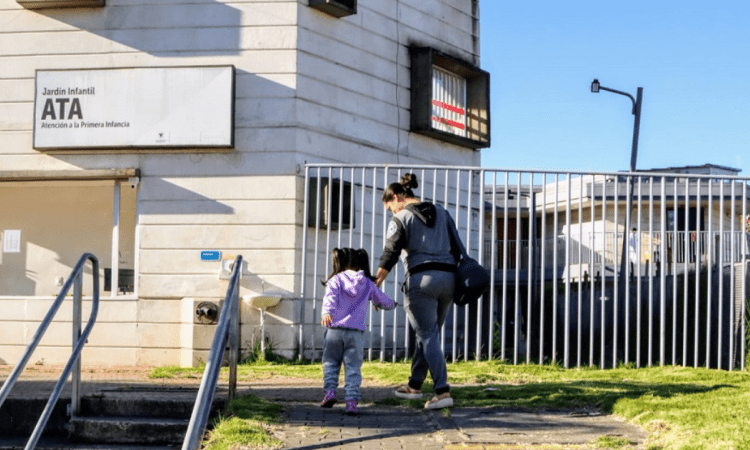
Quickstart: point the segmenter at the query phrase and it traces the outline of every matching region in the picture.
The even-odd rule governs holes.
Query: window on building
[[[308,218],[308,226],[326,229],[330,226],[332,230],[353,228],[352,215],[352,183],[335,178],[320,177],[318,178],[310,178],[309,185]]]
[[[0,179],[0,210],[13,213],[0,214],[0,235],[9,230],[14,230],[18,243],[12,252],[0,252],[0,296],[35,296],[40,297],[57,295],[81,255],[86,252],[93,253],[99,260],[99,271],[100,286],[112,296],[135,293],[134,269],[136,261],[137,189],[132,189],[126,180],[104,179],[47,179],[16,181],[12,178]],[[91,295],[92,275],[88,265],[84,273],[83,295]],[[116,272],[119,288],[113,291],[110,286]]]
[[[466,80],[462,77],[452,73],[437,66],[433,66],[433,74],[432,125],[434,129],[464,137],[466,137]]]
[[[81,7],[101,7],[105,6],[105,0],[17,0],[17,3],[25,8],[30,9],[64,8]]]
[[[706,231],[706,226],[702,216],[698,216],[696,207],[688,207],[687,212],[687,218],[685,207],[683,206],[678,208],[677,219],[677,223],[678,231],[697,231],[699,226],[701,230]]]
[[[470,64],[444,54],[430,47],[411,47],[411,131],[462,146],[475,149],[489,147],[490,143],[489,89],[489,74]]]
[[[335,17],[342,17],[355,14],[357,13],[357,0],[309,0],[309,6],[313,8]]]

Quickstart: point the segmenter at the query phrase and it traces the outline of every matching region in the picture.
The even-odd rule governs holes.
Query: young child
[[[325,408],[330,408],[337,402],[336,393],[342,361],[345,369],[345,384],[346,414],[357,415],[357,404],[360,398],[361,370],[363,360],[365,320],[370,299],[375,306],[388,310],[395,307],[396,303],[376,286],[370,272],[368,255],[364,249],[334,248],[332,252],[332,273],[324,284],[327,288],[323,302],[321,324],[326,327],[322,360],[323,366],[325,396],[320,405]]]

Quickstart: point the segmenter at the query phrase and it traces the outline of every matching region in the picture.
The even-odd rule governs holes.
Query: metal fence
[[[414,191],[421,200],[442,204],[453,216],[467,250],[491,272],[492,284],[476,305],[452,308],[442,332],[442,345],[448,360],[499,358],[515,364],[558,362],[565,367],[590,365],[604,368],[627,362],[640,366],[672,364],[729,369],[745,368],[748,264],[750,251],[747,198],[749,178],[677,173],[556,172],[455,167],[309,164],[306,168],[301,293],[303,300],[299,340],[301,355],[318,358],[322,347],[322,329],[318,324],[325,289],[321,282],[331,270],[330,252],[335,246],[367,249],[374,272],[380,257],[390,216],[381,203],[383,189],[406,173],[416,173],[420,186]],[[416,340],[402,307],[392,311],[369,311],[365,358],[382,360],[409,357]],[[402,305],[400,287],[405,272],[399,263],[382,288]]]

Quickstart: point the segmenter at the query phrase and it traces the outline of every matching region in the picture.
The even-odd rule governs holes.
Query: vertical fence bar
[[[614,298],[613,305],[613,334],[612,343],[613,347],[612,358],[612,366],[614,369],[617,365],[618,343],[618,325],[619,281],[620,277],[617,269],[620,260],[618,257],[618,248],[624,249],[626,246],[619,244],[619,177],[614,177],[614,193],[613,197],[614,201],[613,209],[614,213],[614,230],[613,263],[614,283],[613,294]],[[623,233],[623,240],[625,240],[627,233]]]
[[[516,229],[515,252],[515,267],[514,306],[514,353],[513,364],[518,365],[519,338],[520,296],[520,277],[521,255],[521,218],[520,209],[521,183],[522,173],[517,171],[516,194],[516,214],[515,225]]]
[[[380,343],[379,362],[385,362],[385,331],[384,327],[385,321],[385,310],[381,309],[379,311],[379,331]],[[384,249],[387,241],[387,228],[390,221],[384,204],[383,206],[382,241],[381,247]],[[394,299],[397,291],[399,270],[399,265],[398,263],[392,268],[393,276],[394,290],[392,296]],[[387,167],[384,172],[384,181],[383,186],[385,190],[389,184],[388,177],[389,170]],[[399,168],[396,173],[396,181],[400,181],[401,175],[401,171]]]
[[[456,362],[456,332],[455,323],[457,315],[456,311],[457,307],[453,304],[450,308],[454,319],[453,325],[452,342],[451,350],[452,356],[452,362]],[[449,171],[446,169],[444,173],[444,209],[449,210]],[[443,338],[442,347],[445,347],[444,339],[445,337],[445,333],[443,333]]]
[[[492,171],[492,196],[491,209],[492,207],[491,220],[490,259],[490,294],[488,334],[489,338],[488,347],[488,359],[494,359],[494,352],[493,343],[494,345],[495,315],[495,287],[496,265],[497,244],[496,246],[497,232],[496,216],[497,210],[496,206],[497,192],[497,171]]]
[[[121,185],[119,182],[115,182],[113,188],[113,218],[112,235],[111,256],[110,285],[111,289],[110,293],[113,298],[119,294],[119,250],[120,242],[119,238],[120,234],[120,211]]]
[[[635,245],[636,234],[633,230],[633,213],[631,210],[631,205],[626,200],[625,205],[625,230],[622,237],[624,239],[628,239],[628,262],[624,267],[626,275],[624,278],[625,284],[623,288],[626,297],[622,300],[625,302],[625,346],[624,353],[625,365],[630,362],[630,289],[633,284],[634,270]],[[625,189],[627,189],[631,199],[633,194],[633,188],[635,181],[632,175],[627,175]],[[627,256],[622,255],[623,259]]]
[[[312,314],[311,353],[310,361],[314,361],[315,345],[315,328],[317,313],[317,295],[318,287],[316,281],[318,274],[318,261],[319,247],[320,221],[322,213],[321,202],[322,183],[321,180],[321,168],[317,168],[316,191],[315,201],[316,201],[315,225],[314,232],[315,232],[314,245],[313,273]]]
[[[332,193],[334,188],[333,175],[333,167],[328,167],[328,181],[327,188],[325,192],[326,196],[326,203],[327,207],[322,210],[319,214],[325,214],[326,233],[325,258],[325,263],[323,273],[327,272],[331,266],[330,253],[331,249],[332,219],[333,215],[331,210],[333,203]],[[317,305],[317,294],[313,301],[313,322],[312,345],[312,354],[311,361],[315,361],[316,343],[316,324],[318,316]],[[318,275],[316,271],[316,279]]]
[[[337,210],[338,217],[336,233],[337,235],[337,247],[342,248],[343,226],[343,216],[344,194],[344,187],[345,183],[344,176],[344,168],[342,167],[338,169],[339,179],[338,202],[338,212]],[[333,185],[330,186],[329,192],[333,190]],[[332,206],[334,204],[329,204]]]
[[[600,343],[600,368],[605,369],[605,347],[606,339],[605,335],[606,329],[606,281],[607,277],[606,268],[606,255],[607,243],[606,239],[607,233],[606,210],[606,181],[606,176],[601,176],[602,200],[602,231],[601,254],[601,293],[599,297],[600,306],[600,320],[601,324]]]
[[[506,326],[507,322],[507,285],[508,263],[508,208],[509,186],[509,174],[506,170],[504,180],[504,209],[503,232],[503,263],[502,267],[503,271],[502,303],[501,322],[501,358],[504,362],[506,359],[506,340],[507,330]]]
[[[723,304],[724,295],[723,297],[724,278],[723,274],[724,270],[724,250],[725,244],[724,233],[724,187],[725,183],[721,179],[719,187],[720,194],[719,201],[719,231],[717,235],[718,239],[718,253],[719,251],[718,263],[716,272],[718,277],[719,291],[718,299],[717,348],[717,368],[722,369],[722,363],[721,359],[723,354],[722,348],[723,344]]]
[[[672,180],[673,196],[672,233],[672,238],[670,241],[672,250],[669,253],[672,261],[672,284],[673,292],[672,301],[673,305],[672,328],[672,365],[676,365],[677,345],[677,317],[678,313],[677,306],[678,302],[677,293],[677,254],[678,256],[677,248],[678,232],[677,234],[678,211],[677,207],[678,201],[678,180],[676,177]],[[684,310],[683,315],[687,312]],[[686,272],[683,276],[687,276]]]
[[[308,225],[309,219],[310,185],[310,169],[307,165],[305,168],[304,200],[303,219],[302,242],[301,275],[300,310],[300,317],[298,335],[298,359],[302,360],[304,356],[304,332],[305,310],[305,300],[307,282],[306,278],[307,272],[307,250],[309,229]]]
[[[665,361],[666,341],[666,274],[664,268],[666,267],[665,260],[666,220],[666,179],[662,176],[660,179],[660,227],[659,250],[659,257],[657,262],[660,281],[660,366],[663,366]]]
[[[589,366],[594,366],[595,326],[594,328],[595,314],[595,294],[596,282],[594,277],[595,263],[595,235],[596,205],[595,198],[596,180],[594,175],[591,175],[590,204],[590,222],[589,243],[589,265],[590,271],[589,280],[589,300],[590,304],[589,317]]]
[[[708,179],[708,196],[707,214],[708,218],[707,253],[707,294],[706,338],[705,343],[706,347],[706,368],[710,368],[711,340],[711,310],[713,268],[714,260],[713,255],[714,251],[713,246],[713,200],[713,179]]]
[[[480,197],[478,207],[479,210],[478,227],[479,232],[478,237],[478,261],[484,263],[484,247],[485,211],[485,192],[484,185],[485,173],[483,169],[479,173]],[[481,350],[482,346],[481,340],[483,317],[482,317],[484,294],[479,297],[477,304],[477,311],[476,324],[477,324],[475,349],[477,362],[481,360]]]
[[[747,202],[747,180],[743,181],[742,195],[743,197],[742,204],[742,221],[745,233],[742,248],[742,289],[741,293],[743,301],[741,303],[741,313],[740,317],[741,323],[741,335],[740,333],[741,343],[740,362],[741,370],[745,371],[746,365],[746,348],[747,332],[746,328],[747,318],[747,314],[746,307],[747,303],[746,299],[748,294],[747,289],[747,271],[748,249],[750,246],[750,217],[748,217]]]
[[[629,364],[630,338],[630,298],[632,282],[634,275],[634,263],[633,258],[637,254],[635,250],[636,240],[636,233],[633,232],[631,204],[626,201],[626,215],[625,219],[626,223],[624,232],[623,239],[629,238],[628,247],[628,253],[627,257],[629,260],[625,266],[626,274],[625,280],[626,284],[624,287],[625,296],[624,300],[625,304],[624,339],[624,360],[625,364]],[[628,174],[626,179],[627,181],[626,188],[632,200],[632,187],[635,181],[632,175]],[[625,254],[621,257],[625,258]]]
[[[649,247],[648,251],[649,257],[647,264],[649,293],[648,298],[649,305],[648,312],[648,366],[651,367],[653,363],[653,348],[654,344],[653,333],[653,301],[653,283],[654,279],[653,275],[654,257],[654,237],[653,224],[654,196],[653,192],[654,178],[652,175],[649,179]]]
[[[380,311],[381,356],[381,361],[384,361],[387,353],[387,346],[385,341],[387,325],[386,320],[386,311],[381,309]],[[392,362],[396,360],[397,319],[397,312],[395,308],[392,312],[392,326],[393,330],[392,334],[393,342],[393,347]],[[394,281],[392,299],[398,299],[400,294],[399,283],[399,265],[397,264],[394,268]],[[426,185],[424,175],[424,171],[422,171],[418,180],[422,187],[420,196],[423,201],[424,198],[424,192]],[[400,168],[397,172],[397,179],[400,181],[402,177],[402,172]],[[405,271],[404,276],[409,277],[408,272]],[[406,172],[412,172],[408,168]]]
[[[360,211],[360,217],[359,224],[360,222],[359,243],[359,248],[365,248],[364,240],[365,232],[365,217],[366,183],[367,179],[366,170],[363,166],[361,176],[361,197],[360,202],[361,206]],[[371,259],[370,267],[376,271],[376,268],[373,263],[372,259],[375,253],[373,248],[369,248],[369,252]],[[352,209],[352,216],[353,218],[355,209]],[[354,198],[354,193],[352,193],[352,198]]]
[[[689,281],[688,277],[689,271],[689,258],[690,254],[689,249],[689,230],[690,193],[689,189],[690,185],[690,179],[685,177],[685,215],[683,231],[684,246],[683,267],[683,350],[682,348],[683,367],[687,367],[687,362],[688,358],[687,351],[688,329],[688,300],[689,296],[688,289]],[[695,270],[695,276],[699,277],[699,270]],[[676,212],[675,217],[675,222],[678,221]],[[697,328],[695,332],[697,335]]]
[[[433,177],[434,182],[433,185],[433,200],[437,205],[437,198],[438,170],[434,168]],[[448,205],[447,201],[448,195],[447,191],[448,187],[448,178],[447,174],[448,172],[446,169],[445,174],[446,172],[444,187],[445,193],[443,199],[443,206],[447,211]],[[441,342],[441,349],[445,354],[445,322],[441,328],[440,338]],[[406,320],[407,333],[408,335],[408,320]]]
[[[553,228],[553,262],[552,273],[553,289],[552,294],[553,298],[552,307],[552,361],[557,361],[557,320],[558,274],[559,261],[558,260],[558,238],[559,234],[558,221],[559,199],[559,173],[555,173],[554,209]]]
[[[372,203],[371,226],[371,242],[370,246],[373,250],[371,257],[374,264],[374,252],[375,248],[376,224],[377,178],[378,172],[377,168],[373,167],[372,174]],[[373,355],[373,334],[374,336],[373,329],[374,313],[368,307],[368,329],[369,333],[368,354],[368,361],[372,361]],[[407,346],[407,351],[404,353],[408,353],[408,345]],[[408,354],[404,356],[408,358]]]
[[[547,201],[547,173],[542,173],[541,211],[542,219],[541,229],[540,276],[540,314],[539,335],[539,363],[543,365],[544,359],[544,352],[545,330],[544,324],[545,320],[545,310],[544,306],[545,302],[546,286],[546,231]]]
[[[642,273],[641,262],[643,249],[642,222],[642,177],[638,176],[638,204],[636,240],[637,250],[636,263],[637,267],[636,298],[636,367],[639,368],[641,367],[642,312]]]
[[[467,187],[467,217],[466,244],[467,252],[470,252],[471,246],[471,218],[472,210],[471,212],[473,188],[473,171],[469,170],[467,173],[468,182]],[[464,306],[464,360],[468,362],[469,354],[469,318],[470,314],[469,305]],[[460,189],[460,184],[458,188]]]
[[[571,204],[572,198],[570,172],[566,173],[566,187],[567,191],[566,200],[566,221],[565,244],[565,293],[564,306],[565,310],[564,325],[564,367],[569,369],[570,345],[570,270],[571,265],[570,256],[571,213]]]
[[[458,308],[455,304],[452,306],[453,312],[453,334],[452,357],[452,361],[456,363],[457,357],[457,348],[458,326]],[[459,210],[460,200],[461,172],[456,170],[456,181],[455,214],[455,222],[457,226],[460,222],[460,208]]]
[[[731,244],[730,251],[730,280],[729,325],[728,370],[734,371],[735,327],[734,321],[735,317],[735,296],[737,295],[735,289],[736,260],[735,255],[735,215],[736,211],[735,204],[735,183],[732,179],[731,189],[730,224],[730,240]]]
[[[356,192],[355,173],[355,169],[352,165],[350,169],[350,192],[349,201],[350,199],[349,208],[349,232],[348,247],[353,248],[353,239],[355,219],[354,215],[356,210],[355,203]],[[340,201],[343,205],[344,197],[343,188],[341,192],[342,197]],[[342,210],[339,215],[340,220],[344,215]],[[343,178],[343,168],[342,171],[342,187],[344,183]],[[341,228],[339,232],[341,233]]]
[[[534,189],[534,173],[529,173],[529,223],[528,236],[529,234],[528,245],[527,295],[526,334],[526,344],[525,351],[527,364],[531,363],[531,336],[532,308],[532,300],[534,275],[535,271],[534,256],[536,240],[535,225],[536,221]]]
[[[744,236],[742,248],[742,293],[741,312],[740,319],[742,324],[740,337],[741,339],[740,365],[743,372],[746,367],[746,333],[747,313],[746,309],[747,301],[743,300],[747,297],[747,270],[748,248],[750,245],[750,217],[748,217],[747,202],[747,183],[746,179],[743,183],[742,196],[743,196],[742,205],[742,221],[745,233]]]
[[[583,268],[582,247],[583,249],[583,215],[584,179],[581,174],[578,179],[579,183],[578,210],[578,250],[577,254],[579,267],[578,272],[577,314],[577,356],[576,367],[581,367],[582,342],[582,306],[583,276],[584,275]]]
[[[700,282],[702,267],[701,260],[703,256],[701,249],[702,248],[701,241],[702,230],[701,229],[702,218],[701,213],[701,202],[702,198],[701,191],[701,180],[699,177],[696,181],[696,222],[695,245],[695,308],[694,331],[694,367],[698,368],[699,354],[699,329],[700,307]]]

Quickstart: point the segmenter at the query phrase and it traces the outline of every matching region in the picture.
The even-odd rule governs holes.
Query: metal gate
[[[301,288],[302,310],[299,331],[300,354],[314,359],[320,356],[323,329],[318,324],[325,287],[321,283],[331,271],[330,251],[336,247],[365,248],[375,273],[390,216],[380,201],[385,187],[410,171],[418,176],[417,198],[442,205],[452,214],[467,250],[491,272],[492,284],[477,304],[461,308],[453,306],[440,337],[448,361],[499,358],[514,364],[558,362],[565,367],[586,366],[612,367],[625,362],[640,366],[675,364],[728,369],[745,368],[748,262],[750,254],[750,217],[747,210],[748,178],[663,172],[628,173],[513,170],[438,166],[306,165]],[[395,360],[411,355],[416,340],[401,306],[392,311],[368,312],[366,359]],[[403,267],[399,262],[382,289],[402,305]]]

